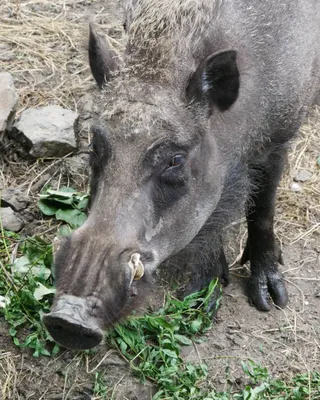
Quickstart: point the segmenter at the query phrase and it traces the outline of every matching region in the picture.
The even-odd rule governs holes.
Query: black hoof
[[[256,307],[258,309],[262,311],[269,311],[271,307],[269,300],[271,295],[272,300],[278,307],[283,308],[285,307],[288,301],[288,293],[281,274],[277,271],[268,275],[262,274],[259,276],[250,276],[248,284],[248,295],[252,302]]]

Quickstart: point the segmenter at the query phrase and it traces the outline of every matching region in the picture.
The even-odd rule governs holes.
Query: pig
[[[221,240],[222,230],[243,212],[247,215],[248,237],[241,263],[250,262],[251,272],[247,285],[248,296],[259,311],[268,311],[273,304],[284,308],[288,301],[286,285],[278,267],[283,261],[274,233],[274,219],[276,190],[283,171],[289,142],[298,131],[319,90],[320,4],[319,0],[232,0],[136,0],[125,2],[126,47],[123,55],[119,56],[108,42],[102,39],[91,24],[89,44],[89,60],[92,73],[100,89],[101,114],[92,129],[91,158],[91,204],[87,221],[60,244],[55,257],[56,293],[51,312],[44,317],[45,326],[57,342],[69,349],[88,349],[100,344],[104,331],[142,303],[152,284],[155,271],[164,262],[174,276],[177,267],[192,271],[184,292],[189,293],[205,287],[213,278],[228,283],[228,267]]]

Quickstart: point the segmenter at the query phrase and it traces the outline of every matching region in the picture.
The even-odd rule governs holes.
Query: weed
[[[180,355],[181,345],[192,345],[192,340],[199,340],[199,336],[203,334],[210,328],[215,307],[210,313],[205,311],[214,296],[216,300],[216,307],[218,307],[220,296],[220,289],[216,281],[212,281],[208,288],[193,294],[180,301],[171,296],[167,296],[164,308],[153,314],[140,317],[131,317],[128,321],[116,326],[107,335],[107,340],[110,345],[118,349],[126,359],[135,373],[143,380],[148,379],[156,384],[158,391],[153,398],[155,400],[169,398],[173,400],[188,399],[198,399],[207,397],[207,390],[200,388],[200,383],[207,375],[207,368],[205,364],[198,364],[184,363]]]
[[[110,390],[108,388],[105,382],[105,379],[106,371],[103,372],[101,371],[95,373],[95,378],[93,390],[93,394],[94,396],[99,398],[100,399],[107,399],[107,397],[109,393]]]
[[[50,356],[57,353],[59,348],[44,327],[40,318],[42,314],[49,312],[52,296],[54,292],[52,275],[51,270],[53,258],[51,245],[39,237],[22,238],[18,235],[3,229],[0,221],[1,234],[0,251],[1,260],[0,281],[0,310],[9,325],[9,332],[16,346],[31,348],[35,357],[42,355]],[[71,188],[63,187],[58,191],[46,188],[40,196],[38,206],[45,215],[53,217],[67,223],[59,228],[58,234],[63,235],[69,234],[86,220],[85,210],[88,203],[88,195],[79,193]],[[12,253],[17,253],[18,257],[12,260]]]
[[[52,284],[51,268],[52,258],[52,246],[41,239],[37,237],[25,239],[21,239],[19,235],[7,232],[2,229],[0,251],[1,259],[5,261],[0,263],[1,268],[0,273],[0,295],[3,301],[0,311],[4,316],[9,326],[9,333],[17,347],[27,347],[33,349],[34,356],[55,354],[58,350],[58,345],[54,344],[53,340],[45,329],[39,317],[42,313],[50,311],[50,296],[54,291]],[[10,261],[10,249],[15,248],[18,246],[18,256],[12,264]],[[50,351],[47,346],[47,343],[52,343]]]
[[[242,367],[245,374],[250,378],[251,384],[244,388],[241,393],[235,394],[229,398],[236,400],[257,400],[261,399],[288,400],[305,400],[309,399],[316,400],[320,400],[320,373],[315,371],[308,374],[309,373],[298,374],[290,380],[286,381],[278,379],[273,379],[269,374],[266,368],[264,368],[250,360],[246,363],[242,363]]]
[[[63,225],[59,228],[58,235],[63,236],[68,235],[75,229],[81,226],[85,221],[87,217],[85,211],[88,205],[88,195],[77,192],[76,190],[69,187],[62,187],[58,190],[52,190],[49,186],[42,191],[38,202],[38,206],[43,213],[48,216],[55,216],[56,219],[67,223],[67,225]]]

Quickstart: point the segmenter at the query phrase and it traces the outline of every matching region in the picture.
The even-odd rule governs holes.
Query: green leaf
[[[196,320],[192,321],[192,322],[190,326],[191,331],[194,333],[198,332],[201,329],[203,321],[200,315]]]
[[[42,355],[49,356],[51,355],[49,351],[43,348],[40,350],[40,354]]]
[[[56,343],[55,343],[54,347],[51,353],[53,356],[57,354],[58,354],[58,353],[60,349],[59,345]]]
[[[192,341],[190,339],[183,335],[175,334],[174,336],[178,341],[184,345],[192,345]]]
[[[45,200],[46,199],[40,199],[38,202],[38,206],[42,213],[48,216],[53,216],[58,211],[60,207],[59,204]]]
[[[10,327],[9,332],[10,336],[14,337],[15,335],[16,337],[17,331],[14,327]]]
[[[168,349],[161,349],[162,352],[168,356],[172,358],[176,358],[178,357],[176,352]]]
[[[60,237],[70,236],[73,231],[73,229],[69,226],[70,225],[64,224],[60,226],[57,232],[57,236]]]
[[[33,296],[34,294],[35,299],[39,301],[40,300],[45,296],[49,294],[54,294],[56,290],[53,288],[48,288],[39,282],[38,281],[38,286],[34,291]]]
[[[80,198],[79,197],[79,201],[77,205],[77,209],[81,210],[83,211],[87,209],[89,200],[87,195]]]
[[[16,259],[12,266],[12,270],[17,273],[21,274],[23,276],[29,273],[36,277],[41,277],[45,280],[46,280],[50,277],[51,273],[50,269],[41,266],[41,267],[36,266],[32,265],[32,264],[27,256],[23,256]]]
[[[86,214],[78,210],[74,209],[69,209],[63,210],[61,209],[57,211],[56,216],[57,219],[68,223],[71,227],[76,228],[80,227],[86,220],[87,218]]]
[[[122,353],[125,353],[128,347],[128,345],[123,341],[121,341],[119,345],[120,348]]]
[[[59,196],[69,198],[67,197],[72,197],[73,194],[77,192],[76,191],[75,189],[70,187],[63,186],[58,190],[48,189],[46,193],[49,194],[53,196]]]

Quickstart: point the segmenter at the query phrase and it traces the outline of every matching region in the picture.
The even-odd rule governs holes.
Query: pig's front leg
[[[283,171],[286,154],[286,149],[283,145],[267,156],[262,164],[251,166],[253,193],[249,201],[247,212],[248,238],[241,262],[243,264],[250,260],[251,268],[251,274],[248,285],[248,295],[256,307],[260,310],[270,311],[269,294],[277,306],[284,307],[288,301],[288,293],[282,276],[278,269],[278,263],[283,263],[281,252],[275,238],[274,231],[274,219],[276,191]]]

